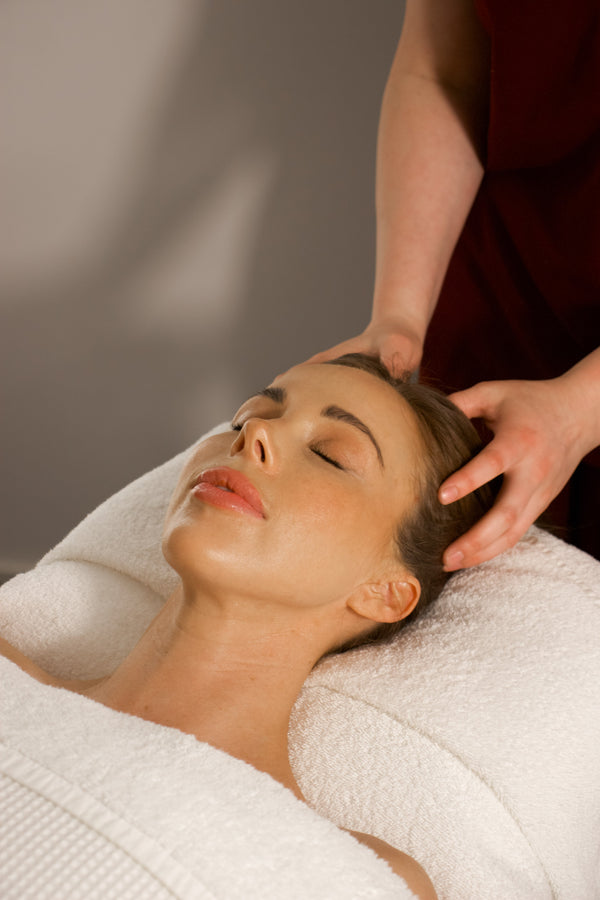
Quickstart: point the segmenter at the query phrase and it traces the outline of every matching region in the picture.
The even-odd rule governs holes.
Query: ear
[[[360,616],[377,623],[391,623],[399,621],[409,615],[417,605],[421,591],[419,580],[406,572],[401,578],[363,584],[347,599],[347,606]]]

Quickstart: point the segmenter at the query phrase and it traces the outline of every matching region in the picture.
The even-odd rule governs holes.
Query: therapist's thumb
[[[476,418],[481,418],[488,419],[492,417],[497,409],[499,399],[498,392],[496,388],[497,382],[481,382],[470,388],[450,394],[448,399],[457,406],[469,419]]]

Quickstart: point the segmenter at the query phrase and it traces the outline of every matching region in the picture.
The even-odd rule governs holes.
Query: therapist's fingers
[[[371,323],[361,334],[337,344],[330,348],[314,355],[306,361],[310,363],[322,363],[348,353],[361,353],[378,357],[394,377],[402,377],[416,369],[420,363],[422,346],[416,334],[405,326],[394,321],[386,321],[379,323]]]
[[[538,443],[528,434],[510,429],[506,433],[501,433],[469,463],[451,477],[459,499],[498,475],[503,473],[503,483],[493,508],[464,535],[450,545],[444,553],[444,567],[449,571],[472,566],[487,560],[514,545],[566,484],[578,462],[578,453],[565,455],[564,448],[558,445],[551,449],[546,442]],[[449,480],[440,489],[440,494],[446,497],[454,491],[447,488]]]
[[[505,428],[490,444],[483,448],[476,457],[444,481],[440,488],[438,496],[441,502],[445,504],[460,499],[503,473],[518,461],[522,453],[523,437],[516,441],[511,440],[512,436]],[[469,418],[481,418],[495,433],[501,419],[502,403],[508,382],[482,382],[468,389],[450,395],[449,399]]]
[[[305,361],[309,363],[323,363],[348,353],[364,353],[370,355],[375,355],[377,348],[373,341],[362,334],[346,340],[337,344],[326,350],[315,354]]]
[[[490,444],[485,447],[467,464],[448,478],[440,487],[439,498],[444,505],[461,499],[500,475],[504,478],[499,494],[491,510],[467,532],[451,544],[444,553],[444,566],[447,571],[470,567],[492,558],[499,553],[513,546],[545,509],[567,481],[574,467],[574,461],[565,467],[559,454],[553,459],[544,441],[538,442],[537,437],[524,429],[501,428]]]
[[[529,528],[547,508],[566,483],[571,472],[557,479],[537,479],[535,467],[523,462],[504,474],[504,482],[497,499],[492,508],[467,532],[451,544],[446,550],[443,558],[445,571],[450,571],[473,566],[490,559],[516,544]]]
[[[444,554],[444,569],[448,571],[470,567],[493,558],[500,553],[515,545],[544,510],[552,498],[551,494],[541,486],[532,486],[529,472],[519,472],[505,476],[505,482],[492,509],[484,516],[466,533],[448,547]]]
[[[471,461],[447,478],[440,487],[438,494],[440,501],[445,505],[460,499],[502,474],[517,461],[512,446],[498,438],[485,447]]]
[[[481,416],[495,433],[493,440],[468,463],[450,476],[440,487],[439,498],[444,505],[461,499],[499,476],[504,475],[502,487],[492,509],[465,534],[451,544],[444,553],[444,566],[448,572],[476,565],[513,546],[539,516],[567,481],[577,460],[566,460],[552,428],[549,428],[544,407],[547,390],[534,390],[531,396],[529,386],[513,382],[481,384],[452,396],[451,400],[470,416]]]
[[[462,468],[448,477],[439,489],[439,500],[445,504],[459,500],[500,474],[504,476],[502,488],[492,509],[464,535],[452,543],[444,555],[445,568],[450,571],[475,565],[514,545],[564,487],[584,454],[593,446],[597,436],[595,430],[589,435],[589,404],[581,402],[587,395],[578,382],[567,375],[541,382],[515,381],[481,383],[451,396],[451,400],[469,416],[482,418],[494,434],[493,440]]]
[[[503,398],[504,388],[510,382],[480,382],[470,388],[452,393],[449,398],[469,419],[480,417],[487,419],[497,413],[499,404]]]

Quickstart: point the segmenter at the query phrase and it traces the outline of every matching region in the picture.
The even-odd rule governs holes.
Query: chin
[[[180,577],[184,583],[201,579],[206,566],[205,552],[207,547],[194,533],[194,529],[187,524],[183,523],[170,528],[164,534],[162,540],[162,553],[167,563]]]
[[[234,591],[238,593],[253,582],[252,574],[247,572],[240,559],[240,555],[234,552],[231,539],[228,535],[223,535],[222,541],[212,528],[210,533],[196,524],[188,522],[176,523],[165,531],[162,541],[162,553],[167,563],[179,576],[185,589],[214,595],[218,593]]]

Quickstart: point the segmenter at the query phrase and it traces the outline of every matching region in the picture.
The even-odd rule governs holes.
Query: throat
[[[294,700],[285,703],[265,691],[252,691],[239,687],[245,680],[239,676],[219,685],[214,678],[203,686],[196,684],[193,690],[189,681],[173,683],[163,679],[152,678],[133,691],[131,682],[126,690],[110,678],[89,685],[81,693],[116,710],[192,735],[198,740],[241,760],[270,775],[294,793],[299,799],[304,800],[289,763],[288,741],[289,719]]]
[[[87,687],[83,693],[109,707],[189,734],[268,773],[301,797],[289,764],[287,735],[292,708],[315,661],[310,654],[300,652],[297,634],[286,629],[275,630],[271,623],[244,621],[234,616],[224,617],[216,604],[194,602],[177,591],[167,602],[141,639],[112,675]]]

